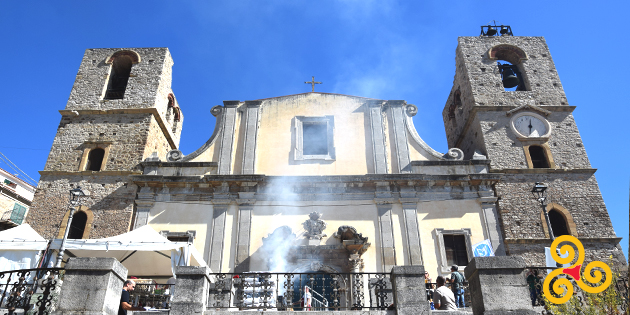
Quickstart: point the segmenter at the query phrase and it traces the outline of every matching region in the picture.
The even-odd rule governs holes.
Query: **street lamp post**
[[[55,266],[55,268],[61,268],[61,265],[65,249],[65,244],[68,236],[72,221],[74,213],[76,210],[75,206],[79,206],[80,202],[80,198],[86,196],[81,187],[77,186],[77,188],[70,190],[70,211],[65,231],[64,236],[61,243],[58,255]]]
[[[540,204],[543,211],[551,241],[553,242],[555,239],[548,214],[545,203],[547,198],[545,194],[546,189],[549,188],[545,184],[540,182],[536,182],[531,192],[532,192],[533,196],[537,199]]]

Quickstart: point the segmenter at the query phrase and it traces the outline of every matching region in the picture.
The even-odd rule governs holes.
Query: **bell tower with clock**
[[[507,254],[522,256],[529,265],[545,265],[545,248],[551,245],[550,228],[555,236],[566,234],[578,237],[586,249],[586,263],[613,255],[615,260],[624,266],[625,260],[595,178],[595,170],[590,164],[572,113],[576,109],[568,102],[544,37],[518,37],[485,30],[480,37],[459,37],[456,52],[456,71],[453,86],[443,111],[443,117],[449,148],[457,147],[463,150],[466,159],[489,159],[492,172],[503,174],[502,180],[494,188],[498,197],[496,201]],[[530,195],[535,182],[544,182],[547,186],[548,201],[546,207],[551,223],[547,225],[540,203]]]

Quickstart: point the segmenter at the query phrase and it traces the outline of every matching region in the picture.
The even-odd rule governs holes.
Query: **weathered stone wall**
[[[591,238],[616,237],[611,221],[600,193],[594,175],[586,174],[546,174],[507,174],[495,186],[498,198],[499,212],[504,222],[504,234],[507,239],[524,239],[545,238],[540,215],[542,211],[540,204],[530,193],[535,181],[543,181],[550,186],[547,190],[548,200],[558,204],[569,211],[576,225],[578,236],[582,238]]]
[[[601,261],[607,264],[610,264],[609,257],[612,256],[613,264],[609,266],[619,271],[625,271],[622,266],[626,266],[625,258],[621,247],[613,241],[605,242],[581,240],[582,244],[585,248],[584,253],[584,266],[593,261]],[[526,262],[527,266],[545,266],[545,247],[549,247],[550,243],[516,243],[514,244],[509,244],[510,254],[512,256],[521,256]]]
[[[93,143],[100,143],[104,146],[110,146],[109,153],[104,170],[113,171],[137,170],[140,162],[145,154],[145,144],[150,133],[155,137],[156,131],[151,130],[151,123],[155,119],[149,114],[122,114],[120,115],[93,115],[63,116],[55,137],[52,148],[45,167],[45,171],[82,171],[79,167],[84,151],[86,142]]]
[[[56,238],[65,215],[69,210],[69,190],[80,186],[88,196],[82,199],[81,204],[88,207],[94,215],[91,232],[88,238],[100,238],[112,236],[127,232],[131,222],[137,187],[132,184],[128,184],[127,176],[84,176],[78,175],[42,175],[34,199],[34,204],[25,221],[46,239]]]
[[[505,111],[486,111],[477,113],[473,126],[481,126],[482,132],[476,136],[477,130],[473,134],[469,133],[465,139],[474,138],[475,142],[484,141],[487,156],[491,161],[491,169],[527,169],[528,166],[523,147],[532,144],[548,143],[556,169],[582,169],[591,167],[576,124],[572,114],[568,112],[552,112],[547,118],[552,129],[549,140],[531,141],[524,142],[517,139],[515,133],[511,130],[510,123],[512,116],[507,116]],[[483,144],[475,144],[480,146]]]
[[[132,220],[137,187],[130,183],[128,176],[141,171],[140,163],[154,152],[163,158],[169,150],[175,149],[179,142],[183,116],[175,122],[172,106],[168,117],[168,95],[172,93],[171,86],[173,61],[167,48],[134,48],[130,49],[90,49],[86,50],[65,110],[61,110],[62,118],[27,220],[39,233],[48,238],[56,237],[69,203],[68,191],[74,187],[80,186],[90,196],[82,202],[94,215],[89,238],[98,238],[120,234],[128,231]],[[139,55],[138,62],[133,64],[123,99],[103,100],[111,69],[111,63],[107,63],[109,57],[121,50],[133,51]],[[84,171],[85,151],[95,147],[105,148],[104,164],[100,172]]]
[[[171,91],[171,69],[173,61],[167,48],[110,48],[106,49],[87,49],[84,55],[66,107],[67,110],[98,109],[102,110],[111,109],[142,108],[158,108],[160,113],[165,117],[168,101],[167,96]],[[132,65],[130,76],[123,99],[109,100],[103,100],[109,78],[112,63],[106,63],[107,59],[117,52],[125,50],[136,52],[140,57],[140,62]]]
[[[467,153],[466,158],[470,157],[476,148],[485,153],[485,147],[472,147],[469,138],[465,142],[463,137],[467,135],[473,135],[479,131],[472,122],[468,124],[471,130],[466,129],[473,107],[478,106],[569,105],[546,43],[543,37],[524,37],[502,36],[500,37],[462,37],[458,39],[459,44],[456,51],[456,71],[453,87],[443,111],[443,116],[449,147],[459,147]],[[496,61],[489,58],[488,51],[493,47],[500,44],[507,44],[515,46],[523,50],[529,59],[522,61],[520,65],[528,91],[504,91]],[[461,93],[461,105],[455,107],[455,111],[449,110],[454,101],[454,93],[459,89]],[[449,117],[450,111],[455,114],[454,120]]]
[[[541,248],[550,244],[542,228],[547,225],[541,218],[541,208],[530,192],[536,181],[548,183],[551,200],[566,209],[574,221],[578,237],[584,242],[589,256],[601,259],[614,253],[619,260],[616,250],[618,242],[595,178],[572,113],[574,107],[569,106],[544,37],[495,36],[491,37],[460,37],[456,53],[456,71],[453,87],[443,111],[443,118],[449,147],[458,147],[464,151],[466,159],[470,159],[477,149],[491,160],[491,172],[506,173],[495,186],[501,223],[509,255],[523,255],[530,264],[544,264],[544,252]],[[550,124],[551,132],[548,139],[544,138],[520,140],[510,126],[512,114],[508,112],[522,106],[530,106],[523,109],[543,115]],[[526,91],[505,91],[497,64],[503,58],[519,67]],[[530,145],[548,145],[552,163],[551,168],[529,169],[524,147]],[[525,54],[515,59],[509,53],[494,60],[490,58],[489,51],[494,47],[501,44],[516,47],[513,51],[520,49]]]
[[[547,239],[542,226],[547,224],[541,217],[542,210],[540,204],[535,200],[530,192],[534,182],[539,181],[544,181],[550,186],[547,190],[549,201],[557,204],[568,210],[574,222],[578,238],[584,245],[586,253],[586,262],[606,259],[612,254],[616,263],[625,265],[625,258],[620,248],[609,216],[599,190],[595,176],[588,173],[542,174],[506,174],[495,187],[499,199],[498,206],[507,248],[509,255],[523,256],[529,265],[543,265],[545,260],[544,253],[544,247],[550,245],[551,241]]]

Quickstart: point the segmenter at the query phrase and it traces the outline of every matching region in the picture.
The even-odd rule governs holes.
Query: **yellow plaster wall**
[[[421,202],[418,206],[418,220],[420,231],[421,243],[425,267],[434,281],[437,276],[441,275],[438,270],[438,258],[439,252],[437,246],[437,241],[434,236],[433,230],[437,228],[442,228],[446,230],[458,230],[463,228],[467,228],[471,229],[471,245],[484,240],[485,238],[480,204],[475,200],[447,200],[443,201]]]
[[[361,98],[330,94],[310,93],[264,100],[261,107],[260,125],[257,142],[255,173],[270,175],[362,175],[368,173],[366,151],[366,139],[364,109],[361,104],[365,99]],[[291,137],[294,132],[293,117],[298,116],[317,117],[326,116],[334,116],[334,144],[336,152],[336,161],[294,161],[292,148],[293,142]]]
[[[411,161],[417,161],[436,160],[436,158],[431,156],[431,155],[416,142],[409,131],[407,131],[408,143]]]
[[[218,161],[217,154],[219,153],[214,151],[216,151],[218,139],[215,138],[214,142],[203,152],[198,156],[191,160],[191,162],[209,162]],[[189,154],[193,152],[188,153]]]
[[[377,240],[375,236],[378,224],[376,220],[376,206],[372,204],[367,204],[356,201],[339,201],[323,202],[319,201],[316,206],[311,202],[299,202],[269,203],[255,206],[253,211],[250,250],[251,261],[250,270],[266,270],[266,265],[256,253],[263,244],[262,239],[268,237],[273,231],[282,226],[289,226],[297,237],[296,245],[306,245],[307,241],[304,235],[305,231],[302,223],[309,219],[308,214],[314,211],[321,213],[322,219],[328,224],[324,233],[328,235],[321,241],[320,245],[335,245],[340,244],[339,240],[333,237],[339,226],[346,225],[353,226],[360,233],[367,237],[372,246],[362,256],[365,265],[364,272],[377,272],[377,259],[376,254]]]
[[[149,215],[149,224],[154,230],[158,231],[167,230],[171,232],[185,232],[189,230],[196,230],[196,236],[192,245],[202,254],[207,264],[209,260],[208,257],[212,226],[212,218],[213,208],[211,204],[198,204],[174,202],[156,202]],[[228,212],[228,219],[234,215]],[[226,233],[231,233],[228,228]]]

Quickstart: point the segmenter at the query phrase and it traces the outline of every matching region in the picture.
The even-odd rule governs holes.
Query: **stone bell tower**
[[[65,109],[60,110],[61,120],[44,170],[40,171],[41,177],[27,221],[45,238],[62,237],[69,212],[68,190],[81,186],[87,195],[74,217],[70,232],[70,238],[102,238],[127,232],[132,224],[137,188],[129,179],[130,175],[141,174],[139,163],[152,156],[165,156],[169,150],[177,149],[182,128],[183,116],[171,88],[171,72],[173,61],[167,48],[134,48],[130,49],[89,49],[85,52]]]
[[[443,111],[443,116],[449,147],[462,148],[466,160],[484,155],[491,161],[491,172],[504,173],[502,180],[494,187],[498,197],[497,204],[508,255],[522,255],[529,265],[545,265],[544,247],[549,247],[551,243],[549,231],[541,206],[530,192],[537,181],[548,185],[546,210],[549,214],[552,230],[556,236],[566,234],[576,236],[584,245],[586,252],[586,262],[605,259],[611,254],[621,263],[626,263],[594,175],[596,171],[590,164],[572,113],[576,109],[568,102],[544,37],[520,37],[508,35],[488,36],[483,31],[480,37],[459,37],[456,52],[456,71],[453,86]]]

